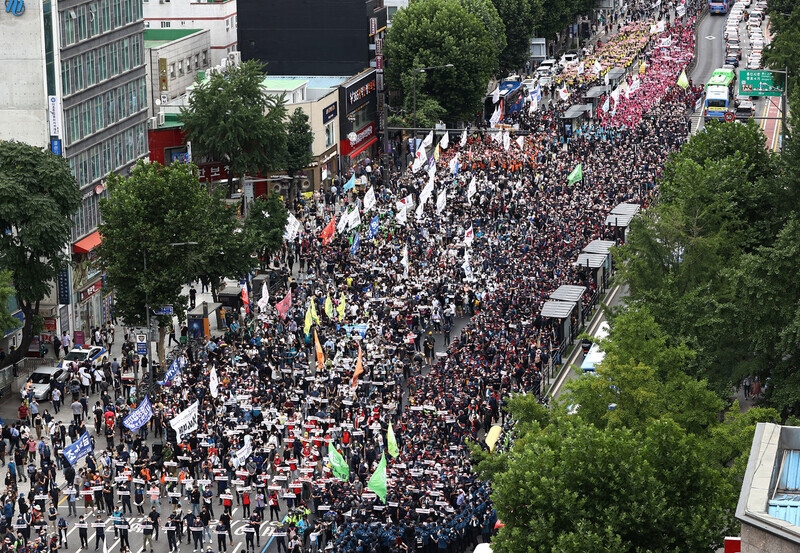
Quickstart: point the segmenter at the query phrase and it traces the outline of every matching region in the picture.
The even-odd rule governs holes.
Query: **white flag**
[[[170,426],[176,431],[176,441],[180,442],[182,437],[197,429],[198,427],[198,412],[199,402],[195,400],[189,407],[170,420]]]
[[[473,176],[468,186],[467,195],[467,199],[471,204],[471,199],[475,194],[477,190],[476,183],[476,178],[477,177]]]
[[[615,102],[616,104],[619,100],[619,98],[621,91],[621,87],[617,87],[614,91],[611,92],[611,97]]]
[[[396,218],[398,223],[404,225],[406,224],[407,220],[407,216],[408,206],[404,204],[400,209],[397,214]]]
[[[414,162],[412,166],[412,172],[416,172],[420,170],[424,165],[427,161],[428,157],[426,152],[425,147],[420,147],[415,154],[415,158]]]
[[[520,149],[523,149],[524,145],[524,140],[523,136],[519,136],[516,141],[516,142]]]
[[[446,150],[449,145],[449,132],[446,131],[440,142],[440,146],[442,150]]]
[[[595,60],[595,61],[592,68],[594,73],[598,74],[602,71],[602,67],[598,60]]]
[[[361,224],[360,212],[357,206],[351,213],[349,217],[348,225],[347,226],[347,230],[351,230],[355,228]]]
[[[451,174],[455,173],[458,166],[459,160],[459,153],[456,153],[455,155],[450,161],[448,165]]]
[[[363,202],[365,213],[374,207],[376,203],[376,198],[374,190],[374,186],[367,191],[364,197]]]
[[[560,98],[562,101],[566,101],[569,97],[569,93],[565,84],[560,90],[559,88],[559,94]]]
[[[401,262],[404,267],[404,278],[408,278],[409,270],[409,257],[408,250],[407,246],[404,246],[403,255]]]
[[[421,145],[421,148],[426,148],[432,145],[434,137],[433,135],[433,131],[430,131],[428,135],[426,136]]]
[[[446,189],[442,189],[437,196],[436,209],[436,214],[441,214],[444,210],[446,206]]]
[[[604,83],[607,88],[609,85],[609,73],[607,72],[604,76]]]
[[[460,147],[464,147],[467,141],[467,131],[465,128],[462,134],[460,142]]]
[[[469,246],[473,243],[474,239],[474,233],[472,225],[467,229],[466,228],[464,239],[464,243],[468,246]]]
[[[538,100],[534,99],[533,99],[530,104],[529,113],[530,114],[532,115],[538,108]]]
[[[262,285],[261,297],[258,302],[259,311],[264,312],[268,306],[269,298],[269,292],[265,281]]]
[[[500,92],[499,85],[494,91],[492,95],[493,104],[497,104],[499,102],[500,98]]]
[[[577,75],[582,75],[585,71],[585,65],[584,61],[581,61],[577,68]]]
[[[511,142],[510,135],[510,134],[507,129],[503,134],[503,147],[505,151],[508,151],[510,147]]]
[[[215,366],[212,366],[210,374],[209,385],[210,392],[213,398],[218,398],[218,393],[219,381],[217,373]]]
[[[604,112],[608,113],[610,109],[610,97],[606,97],[606,98],[603,104],[602,109]]]
[[[349,213],[345,213],[339,220],[336,226],[336,231],[340,234],[346,231],[350,215]]]
[[[415,215],[415,216],[418,221],[422,219],[423,217],[423,212],[425,203],[421,201],[416,210]]]

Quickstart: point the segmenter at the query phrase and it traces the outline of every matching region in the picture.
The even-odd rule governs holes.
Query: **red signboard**
[[[44,324],[42,329],[46,332],[55,332],[57,328],[57,323],[56,318],[45,317],[43,320]]]
[[[342,137],[341,144],[341,155],[348,155],[352,152],[357,150],[372,140],[376,137],[375,130],[375,122],[370,122],[369,124],[358,131],[356,131],[356,140],[352,141],[347,137]]]
[[[219,162],[213,162],[211,163],[204,163],[198,164],[198,173],[199,181],[201,182],[228,181],[228,166]]]
[[[87,300],[98,291],[102,288],[102,279],[100,279],[85,289],[80,292],[79,301],[83,302]]]

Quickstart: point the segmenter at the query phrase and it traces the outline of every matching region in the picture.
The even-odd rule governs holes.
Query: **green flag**
[[[349,480],[349,466],[337,449],[331,444],[328,455],[331,464],[333,475],[346,482]]]
[[[679,86],[684,89],[688,88],[689,87],[689,83],[685,70],[685,68],[680,75],[677,81],[678,86]]]
[[[571,185],[578,181],[582,180],[582,165],[583,164],[579,163],[568,176],[568,185]]]
[[[369,480],[367,487],[375,493],[381,500],[384,504],[387,493],[387,478],[386,459],[383,453],[380,462],[374,473]]]
[[[387,436],[387,450],[390,455],[395,458],[399,455],[399,451],[391,422],[390,422],[388,427]]]

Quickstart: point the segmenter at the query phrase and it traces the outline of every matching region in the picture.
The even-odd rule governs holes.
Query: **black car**
[[[730,54],[726,57],[725,64],[729,64],[735,67],[739,67],[739,60],[737,55],[730,55]]]

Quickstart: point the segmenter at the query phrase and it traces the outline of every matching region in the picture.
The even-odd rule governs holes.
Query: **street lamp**
[[[416,117],[417,115],[416,103],[417,98],[416,91],[416,77],[417,73],[423,73],[429,70],[447,68],[451,68],[455,66],[451,63],[445,65],[417,68],[412,69],[413,75],[413,126],[415,135],[416,135],[417,121]]]
[[[148,360],[149,364],[147,368],[147,380],[146,391],[149,392],[152,385],[152,365],[153,361],[150,354],[151,332],[151,326],[150,317],[151,311],[149,303],[149,293],[146,287],[145,292],[146,326],[146,335],[145,356]],[[167,246],[174,247],[196,245],[199,243],[192,241],[188,242],[175,242],[166,244]],[[147,269],[147,251],[143,250],[143,271],[146,275]],[[142,397],[138,388],[137,386],[137,396]]]

